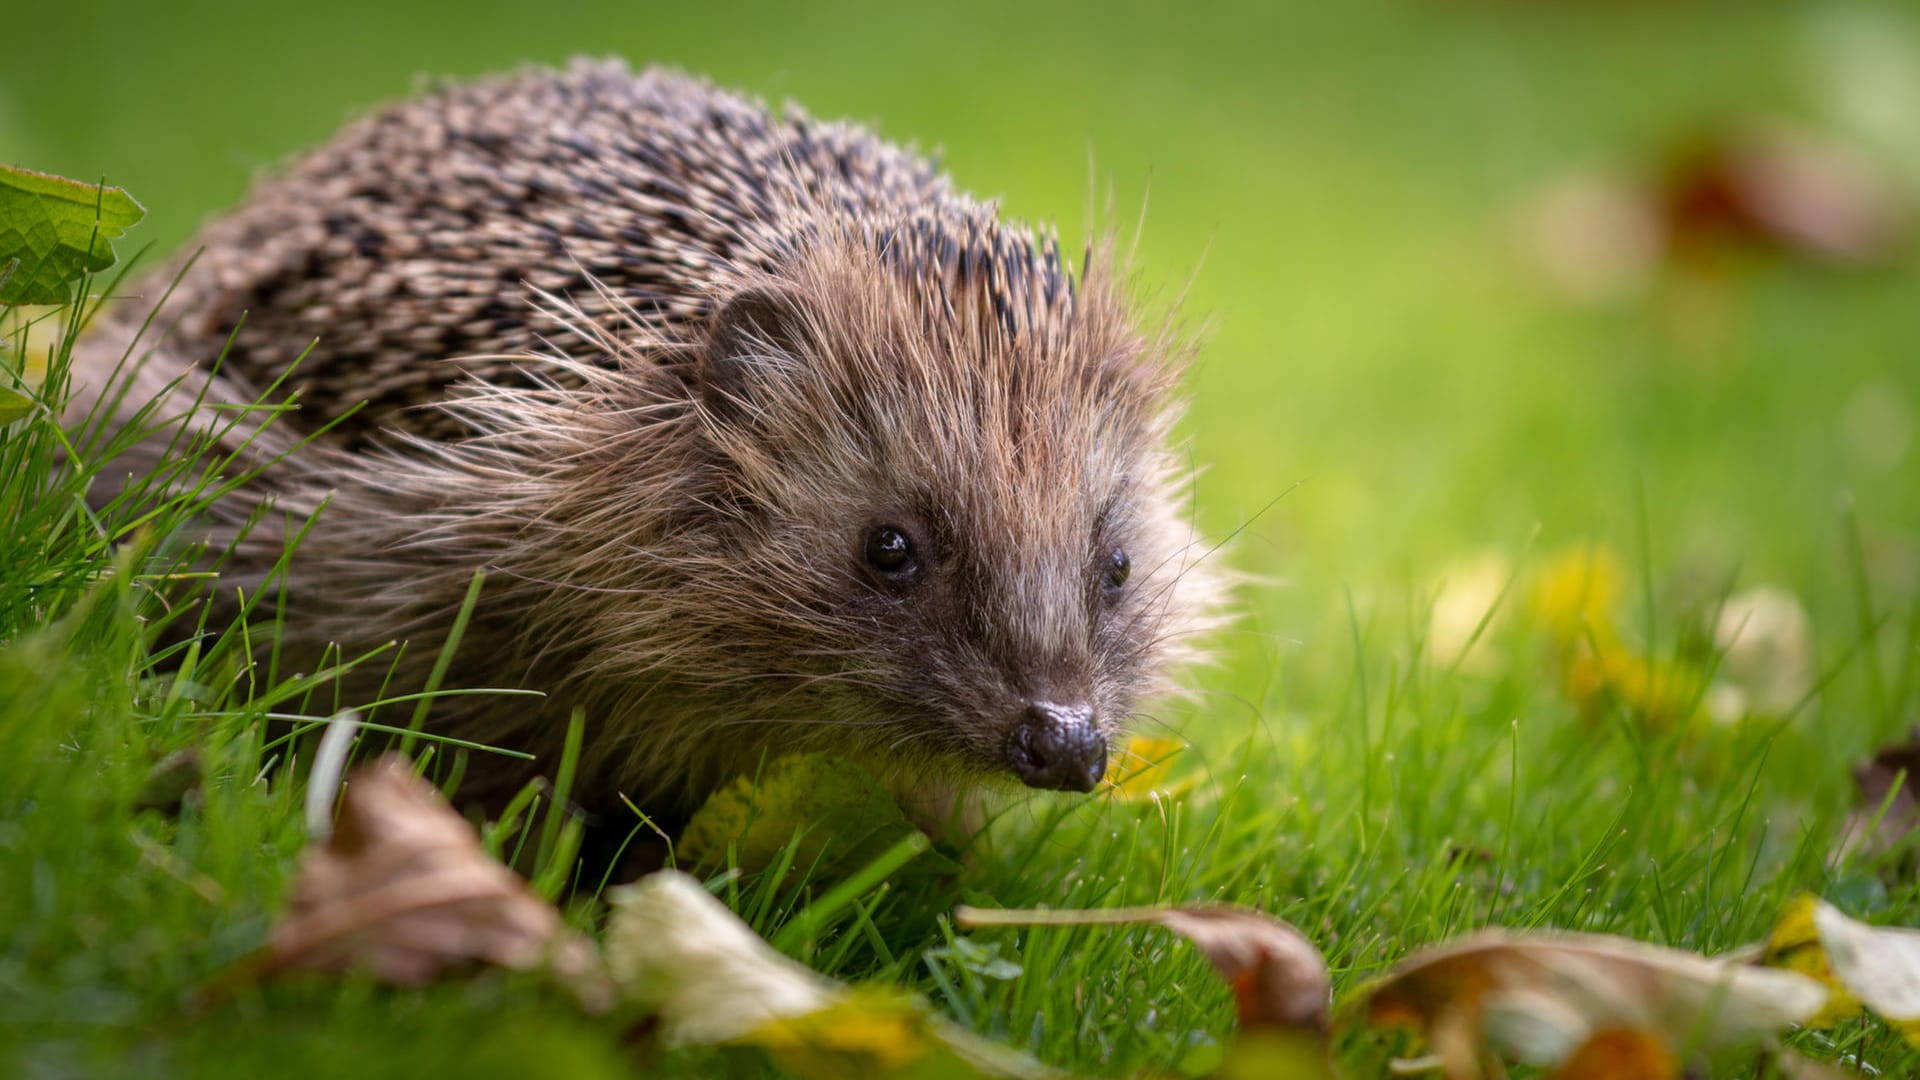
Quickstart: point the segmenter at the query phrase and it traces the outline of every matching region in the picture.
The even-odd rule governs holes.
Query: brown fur
[[[190,394],[231,337],[224,367],[207,388],[215,401],[250,401],[317,338],[292,380],[299,410],[264,429],[240,421],[224,440],[280,461],[209,524],[216,545],[239,541],[225,584],[260,588],[294,521],[324,506],[287,580],[287,655],[318,665],[329,642],[353,652],[392,638],[411,641],[390,691],[418,686],[476,569],[489,577],[447,685],[537,688],[547,698],[457,697],[435,704],[434,729],[537,752],[548,769],[571,709],[585,709],[587,789],[677,805],[776,752],[818,748],[864,759],[903,778],[973,778],[1000,772],[1011,721],[1033,695],[1084,696],[1111,733],[1190,656],[1217,590],[1185,518],[1184,471],[1169,444],[1183,347],[1136,324],[1110,261],[1091,251],[1075,281],[1054,244],[956,192],[921,159],[851,127],[784,115],[677,74],[595,63],[456,86],[373,115],[258,188],[243,209],[211,225],[170,309],[186,313],[166,334],[133,346],[141,305],[126,305],[87,341],[94,379],[125,350],[150,351],[133,398],[185,373]],[[878,524],[908,527],[930,572],[922,586],[901,590],[862,572],[862,540]],[[1129,552],[1134,575],[1116,597],[1101,590],[1102,567],[1115,546]],[[262,498],[275,509],[261,528],[243,528]]]

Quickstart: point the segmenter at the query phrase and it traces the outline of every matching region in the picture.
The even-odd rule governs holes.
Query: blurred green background
[[[1729,247],[1690,267],[1657,257],[1587,297],[1541,273],[1542,230],[1528,210],[1568,175],[1657,179],[1678,147],[1766,117],[1785,118],[1864,157],[1891,202],[1911,208],[1920,166],[1920,20],[1910,7],[1854,4],[1410,2],[1396,4],[744,5],[505,3],[110,3],[12,5],[0,81],[0,159],[127,187],[153,211],[135,238],[169,250],[263,171],[372,104],[406,93],[421,74],[470,74],[584,53],[674,64],[819,114],[871,120],[888,136],[939,149],[962,185],[1024,217],[1056,219],[1069,237],[1085,233],[1094,192],[1112,191],[1112,220],[1129,229],[1145,203],[1141,280],[1164,297],[1193,282],[1184,311],[1209,339],[1190,384],[1201,521],[1215,534],[1249,523],[1231,556],[1240,567],[1288,585],[1252,591],[1257,645],[1238,654],[1260,668],[1346,643],[1347,591],[1364,607],[1409,605],[1443,568],[1485,547],[1516,553],[1538,523],[1544,547],[1594,536],[1635,557],[1647,536],[1659,567],[1790,583],[1827,624],[1847,611],[1840,500],[1857,499],[1876,588],[1911,593],[1920,525],[1920,273],[1894,227],[1876,268],[1840,270],[1800,256]],[[1609,271],[1604,220],[1599,253],[1560,253]]]

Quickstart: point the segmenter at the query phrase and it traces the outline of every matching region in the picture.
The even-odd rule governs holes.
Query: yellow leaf
[[[1672,730],[1690,720],[1701,699],[1702,674],[1688,665],[1657,663],[1608,638],[1597,638],[1598,650],[1591,641],[1574,643],[1563,674],[1568,693],[1590,718],[1611,702],[1628,708],[1655,730]]]
[[[1602,638],[1611,634],[1614,610],[1622,594],[1625,577],[1620,560],[1609,549],[1594,543],[1567,548],[1548,559],[1535,574],[1528,603],[1532,615],[1563,641],[1582,641],[1590,635]]]
[[[913,1000],[890,990],[858,990],[823,1009],[798,1016],[774,1019],[746,1034],[738,1041],[766,1049],[784,1069],[805,1080],[837,1080],[845,1076],[896,1073],[926,1056],[935,1043],[925,1011]]]
[[[1123,801],[1139,801],[1151,798],[1157,793],[1162,797],[1172,797],[1192,788],[1191,780],[1170,788],[1167,781],[1171,759],[1187,748],[1179,739],[1164,737],[1131,736],[1110,760],[1104,782],[1105,788],[1114,796]]]
[[[1872,926],[1852,920],[1828,903],[1813,897],[1800,897],[1790,906],[1768,940],[1764,959],[1769,965],[1806,971],[1844,992],[1853,1008],[1843,1012],[1832,1005],[1814,1018],[1828,1022],[1856,1015],[1862,1005],[1902,1032],[1909,1042],[1920,1046],[1920,930]]]
[[[8,306],[0,305],[0,366],[10,369],[28,389],[38,390],[45,381],[49,356],[57,349],[64,327],[67,308],[59,305],[32,305]],[[88,297],[88,311],[98,307],[99,297]]]
[[[1825,1006],[1806,1023],[1809,1027],[1824,1028],[1859,1015],[1862,1007],[1835,975],[1814,921],[1814,914],[1821,901],[1810,895],[1801,895],[1792,901],[1770,933],[1764,947],[1762,962],[1769,966],[1797,971],[1817,979],[1829,988],[1829,997]]]
[[[1492,623],[1514,572],[1506,558],[1498,553],[1487,553],[1453,564],[1442,573],[1430,609],[1425,651],[1435,664],[1443,666],[1456,665],[1469,673],[1486,674],[1496,669],[1499,663],[1491,642]]]

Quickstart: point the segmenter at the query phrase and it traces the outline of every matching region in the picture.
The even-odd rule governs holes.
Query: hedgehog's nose
[[[1012,732],[1008,744],[1009,762],[1015,774],[1028,786],[1041,789],[1091,792],[1106,772],[1107,742],[1095,723],[1092,707],[1083,703],[1064,705],[1047,702],[1033,702]]]

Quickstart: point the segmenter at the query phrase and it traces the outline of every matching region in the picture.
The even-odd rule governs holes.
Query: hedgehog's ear
[[[699,374],[700,390],[710,408],[720,415],[735,416],[753,413],[769,385],[791,376],[803,362],[808,328],[797,297],[785,291],[771,288],[751,288],[738,293],[723,304],[713,318]]]

